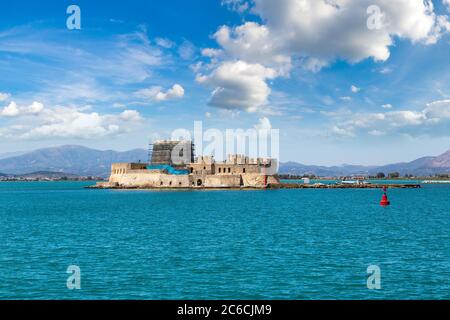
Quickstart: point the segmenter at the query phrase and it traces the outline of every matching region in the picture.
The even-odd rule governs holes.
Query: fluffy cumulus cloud
[[[240,60],[235,62],[227,61],[222,63],[209,75],[197,75],[197,82],[214,87],[209,104],[210,105],[216,107],[227,109],[238,109],[253,112],[262,107],[267,105],[267,99],[271,91],[266,82],[267,79],[273,79],[276,75],[276,71],[270,68],[267,68],[259,64],[250,64]]]
[[[354,63],[370,58],[376,61],[386,61],[390,55],[390,47],[394,45],[396,39],[405,39],[414,43],[433,44],[450,28],[447,16],[440,16],[436,14],[431,0],[276,0],[254,0],[250,1],[225,1],[228,6],[251,4],[251,12],[259,16],[261,22],[247,22],[235,27],[223,26],[213,35],[221,49],[203,49],[203,55],[212,59],[208,69],[214,69],[209,77],[202,76],[203,82],[215,86],[210,103],[215,106],[230,109],[234,108],[250,110],[256,110],[267,101],[269,90],[266,80],[288,75],[296,61],[304,68],[316,72],[337,60],[343,60]],[[257,72],[260,76],[253,76],[258,89],[250,90],[238,71],[236,81],[225,81],[216,74],[236,73],[236,65],[247,66],[261,70],[271,70],[270,78],[263,72]],[[239,93],[245,100],[242,104],[231,97],[230,93]],[[257,98],[247,99],[255,92]],[[359,88],[353,87],[352,92],[357,92]],[[237,88],[240,84],[245,88]]]
[[[233,29],[223,25],[215,34],[214,37],[218,43],[223,49],[227,56],[254,63],[262,64],[276,69],[280,75],[285,75],[291,70],[291,59],[289,55],[285,54],[280,49],[280,45],[277,41],[277,39],[273,39],[273,35],[268,27],[252,22],[248,22]]]
[[[142,118],[138,111],[134,110],[125,110],[119,115],[122,120],[129,121],[138,121],[142,120]]]
[[[150,88],[140,90],[136,92],[136,96],[141,97],[139,98],[149,99],[157,102],[170,100],[182,98],[184,96],[185,92],[184,88],[178,84],[174,84],[172,87],[166,90],[159,86],[154,86]]]
[[[117,132],[119,129],[118,125],[106,123],[105,118],[95,112],[89,113],[81,112],[77,110],[69,109],[58,109],[57,113],[53,116],[49,116],[46,120],[47,123],[31,129],[22,136],[25,138],[45,138],[49,137],[80,138],[98,137],[103,136]]]
[[[444,5],[448,6],[447,7],[447,10],[450,11],[450,0],[443,0]]]
[[[424,113],[428,119],[432,119],[436,122],[445,121],[445,120],[450,121],[450,100],[441,100],[439,101],[435,101],[428,104],[427,105],[424,111]]]
[[[352,62],[358,62],[367,58],[372,58],[377,61],[384,61],[388,59],[390,54],[389,48],[397,37],[411,40],[412,42],[435,43],[443,31],[441,27],[443,22],[434,12],[433,3],[428,0],[399,0],[395,1],[387,0],[281,0],[277,1],[261,0],[254,0],[254,12],[260,15],[267,23],[259,28],[267,28],[281,51],[294,55],[310,56],[325,61],[332,61],[336,59],[342,59]]]
[[[15,102],[11,102],[0,111],[0,115],[6,117],[13,117],[19,115],[20,112],[18,107],[16,103]]]
[[[25,113],[34,114],[38,114],[44,110],[44,106],[42,103],[38,102],[34,101],[36,102],[34,102],[24,110]]]
[[[258,123],[255,125],[255,129],[258,130],[271,130],[272,128],[272,126],[270,120],[266,117],[262,117],[264,118],[260,118]]]
[[[38,102],[34,102],[30,105],[29,106],[19,107],[16,102],[12,101],[9,104],[2,109],[0,109],[0,116],[7,117],[16,117],[20,115],[27,114],[37,114],[41,113],[44,109],[44,105],[42,103]]]
[[[350,88],[351,92],[354,93],[358,93],[361,89],[357,87],[354,85],[353,84]]]
[[[0,102],[5,101],[9,99],[10,95],[9,93],[4,93],[0,92]]]
[[[134,110],[126,110],[119,114],[101,114],[97,112],[89,112],[90,107],[64,107],[60,106],[49,108],[45,108],[42,104],[35,102],[28,107],[20,108],[13,101],[5,110],[15,117],[10,125],[3,128],[2,133],[2,137],[26,139],[65,138],[73,138],[90,139],[122,133],[128,131],[129,126],[136,123],[142,119],[139,113]],[[1,113],[6,113],[4,108]]]

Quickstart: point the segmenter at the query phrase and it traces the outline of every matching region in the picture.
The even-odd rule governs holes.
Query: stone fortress
[[[107,183],[98,183],[97,187],[104,188],[181,189],[228,188],[238,189],[245,188],[256,188],[260,189],[279,184],[279,180],[274,175],[277,164],[275,159],[254,159],[241,155],[229,155],[225,161],[217,163],[212,156],[202,156],[194,157],[194,144],[190,141],[155,141],[150,150],[150,163],[113,163],[111,175]]]

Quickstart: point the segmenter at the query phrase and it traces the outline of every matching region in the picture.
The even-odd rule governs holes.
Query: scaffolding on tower
[[[176,167],[182,167],[190,163],[194,162],[195,146],[192,141],[173,141],[161,140],[149,144],[148,155],[148,161],[150,165],[168,165]],[[172,153],[176,147],[180,146],[180,143],[184,144],[179,155],[182,158],[184,152],[188,152],[188,156],[189,158],[184,165],[174,164],[172,160]]]

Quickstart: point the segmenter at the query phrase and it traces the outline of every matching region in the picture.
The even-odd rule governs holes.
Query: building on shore
[[[212,156],[202,156],[194,157],[194,144],[190,141],[156,141],[152,145],[149,163],[112,163],[111,175],[107,183],[98,183],[98,187],[111,188],[180,188],[184,189],[213,188],[264,188],[270,185],[276,185],[281,182],[273,175],[273,168],[277,166],[276,159],[254,159],[241,155],[229,155],[225,161],[217,163]]]

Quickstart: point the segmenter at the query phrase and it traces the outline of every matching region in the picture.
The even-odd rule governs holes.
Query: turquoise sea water
[[[382,298],[403,299],[450,299],[450,185],[426,185],[421,189],[397,189],[388,191],[392,206],[385,208],[379,206],[381,190],[357,189],[234,191],[137,191],[89,190],[81,188],[90,183],[70,182],[35,182],[31,183],[0,183],[0,299],[378,299]],[[368,290],[366,286],[368,265],[378,265],[381,270],[381,290]],[[66,286],[68,265],[78,265],[81,270],[81,290],[69,290]]]

